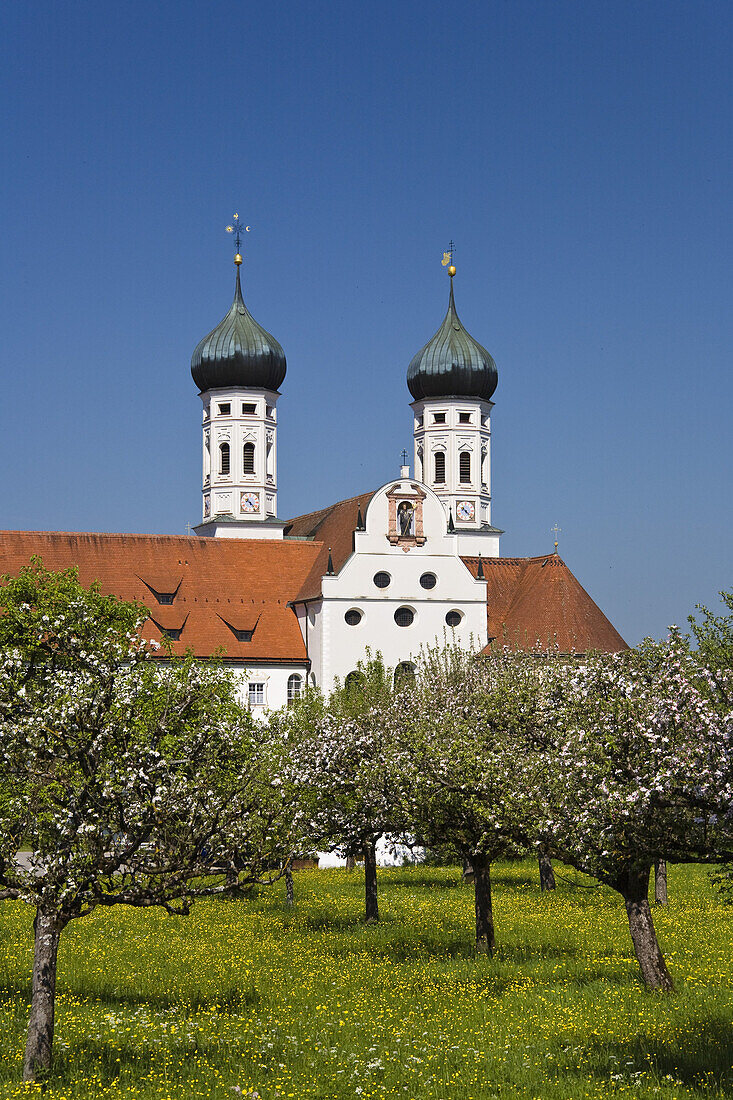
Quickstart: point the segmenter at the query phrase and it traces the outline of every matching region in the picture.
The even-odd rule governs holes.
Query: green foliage
[[[696,605],[702,618],[698,619],[691,615],[688,619],[702,662],[712,669],[733,669],[733,592],[722,591],[720,594],[721,600],[731,613],[727,615],[716,615],[703,605]]]

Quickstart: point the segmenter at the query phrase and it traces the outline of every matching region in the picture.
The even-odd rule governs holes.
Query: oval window
[[[424,589],[429,590],[433,589],[436,585],[437,581],[436,575],[430,572],[426,572],[420,576],[420,584]]]
[[[458,626],[462,620],[462,614],[455,610],[451,610],[446,614],[445,619],[446,623],[449,627],[454,628]]]
[[[394,614],[394,619],[397,625],[401,627],[409,627],[413,623],[415,616],[411,608],[407,607],[399,607]]]
[[[359,624],[362,618],[362,612],[357,609],[350,609],[344,614],[345,622],[350,626],[355,626]]]
[[[381,589],[384,589],[389,586],[391,579],[390,575],[386,572],[380,571],[374,575],[373,579],[375,586]]]

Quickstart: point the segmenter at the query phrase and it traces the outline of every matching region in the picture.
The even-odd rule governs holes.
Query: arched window
[[[344,682],[346,688],[348,692],[354,692],[360,690],[365,681],[365,676],[361,671],[355,670],[347,675]]]
[[[444,452],[440,451],[434,453],[434,481],[436,484],[441,483],[445,483],[446,477],[446,457]]]
[[[411,662],[406,661],[398,664],[395,669],[394,674],[394,689],[398,690],[406,688],[414,684],[416,677],[416,666]]]
[[[254,459],[255,461],[255,445],[251,442],[244,443],[243,452],[243,472],[246,474],[254,474],[255,470]]]
[[[459,457],[459,478],[461,483],[471,483],[471,456],[469,451],[461,451]]]
[[[297,674],[293,674],[288,678],[287,687],[287,698],[288,704],[291,704],[300,697],[302,691],[303,681],[301,676]]]
[[[219,448],[220,452],[220,475],[229,474],[230,470],[230,447],[228,443],[222,443]]]

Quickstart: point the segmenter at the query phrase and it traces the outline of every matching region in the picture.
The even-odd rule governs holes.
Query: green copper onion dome
[[[216,328],[200,341],[193,354],[191,362],[192,377],[201,392],[211,389],[236,387],[277,390],[284,380],[286,372],[286,359],[282,346],[254,320],[244,303],[241,288],[239,266],[237,266],[235,296],[230,310]]]
[[[469,335],[458,318],[455,306],[452,273],[448,311],[442,324],[430,341],[414,356],[408,368],[407,379],[408,388],[415,400],[440,397],[472,397],[490,400],[497,386],[498,376],[496,364],[487,350]]]

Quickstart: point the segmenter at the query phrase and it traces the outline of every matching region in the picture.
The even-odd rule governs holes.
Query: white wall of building
[[[458,534],[448,534],[445,513],[439,497],[407,477],[387,484],[375,494],[366,512],[364,531],[355,533],[355,551],[336,576],[323,577],[321,602],[310,605],[308,650],[319,687],[328,694],[337,678],[342,681],[365,658],[367,649],[380,653],[389,667],[414,659],[425,646],[455,642],[468,649],[480,649],[487,643],[486,582],[475,580],[459,557]],[[424,545],[390,544],[388,533],[390,525],[388,491],[412,499],[416,488],[424,495],[423,510]],[[400,626],[395,621],[395,612],[405,606],[415,614],[411,626]],[[348,611],[359,611],[362,617],[358,625],[348,625],[344,617]],[[389,586],[379,589],[373,579],[378,572],[389,574]],[[448,612],[459,612],[461,623],[453,629],[445,623]],[[437,582],[431,590],[420,584],[422,574],[433,574]],[[303,630],[304,618],[301,607],[298,614]]]

